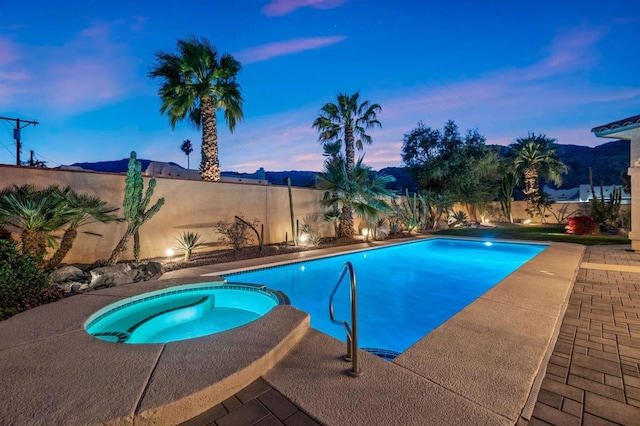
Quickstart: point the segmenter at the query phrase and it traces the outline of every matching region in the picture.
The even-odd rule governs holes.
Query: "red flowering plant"
[[[572,234],[579,235],[596,234],[599,228],[597,224],[594,219],[588,216],[575,216],[567,219],[567,224],[565,227],[567,233]]]

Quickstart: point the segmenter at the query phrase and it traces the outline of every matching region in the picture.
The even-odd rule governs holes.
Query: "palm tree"
[[[32,185],[24,185],[5,189],[0,194],[0,217],[3,223],[19,229],[21,233],[21,250],[23,254],[30,254],[42,260],[46,254],[47,248],[55,246],[56,242],[53,233],[64,225],[69,219],[65,209],[65,202],[60,189],[54,186],[43,189],[38,189]]]
[[[181,151],[187,156],[188,164],[187,169],[190,169],[190,160],[189,156],[192,151],[193,153],[193,150],[191,142],[188,138],[187,140],[184,140],[180,147]]]
[[[218,154],[217,121],[216,111],[220,109],[224,111],[224,117],[232,133],[238,121],[243,120],[241,88],[236,81],[236,76],[242,65],[229,54],[219,54],[214,46],[205,38],[193,38],[188,40],[177,40],[177,54],[161,51],[155,54],[157,63],[149,75],[153,78],[160,78],[164,81],[158,93],[162,101],[160,112],[169,116],[171,127],[175,128],[176,123],[186,118],[198,128],[202,127],[202,138],[200,174],[205,181],[220,181],[220,170]]]
[[[523,176],[525,198],[530,205],[535,205],[543,198],[539,186],[539,179],[543,178],[552,182],[557,185],[562,185],[562,175],[568,171],[568,167],[560,160],[556,152],[555,146],[556,140],[548,137],[543,134],[537,135],[531,133],[525,138],[518,138],[515,143],[510,145],[511,151],[510,155],[517,173]]]
[[[78,234],[78,228],[87,224],[98,221],[103,223],[115,221],[122,221],[123,219],[113,215],[119,208],[108,206],[106,202],[95,196],[84,194],[79,194],[74,191],[67,188],[63,193],[65,203],[64,210],[64,214],[68,216],[68,223],[61,240],[59,247],[47,261],[44,266],[45,270],[52,270],[61,263],[64,258],[71,249]],[[101,235],[93,232],[84,232],[88,234],[100,236]]]
[[[337,144],[332,149],[344,143],[345,147],[346,168],[349,176],[355,168],[355,148],[362,151],[364,144],[372,144],[372,137],[366,134],[366,130],[381,127],[381,123],[377,120],[377,114],[382,110],[379,104],[370,104],[368,100],[358,104],[359,98],[359,91],[352,95],[342,94],[337,94],[337,104],[327,103],[321,109],[320,116],[313,122],[313,127],[320,132],[319,141],[324,144],[331,143]]]
[[[384,198],[393,197],[393,191],[386,189],[386,184],[394,180],[393,176],[379,175],[372,171],[370,167],[362,164],[362,157],[357,161],[350,176],[347,170],[346,163],[340,156],[325,162],[325,171],[318,174],[317,181],[317,187],[326,191],[321,204],[330,207],[339,206],[342,211],[340,217],[340,229],[342,236],[350,238],[355,234],[353,217],[351,212],[355,212],[360,217],[370,221],[378,217],[379,213],[390,209]]]

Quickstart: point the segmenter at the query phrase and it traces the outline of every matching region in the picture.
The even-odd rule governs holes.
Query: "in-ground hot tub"
[[[112,342],[135,344],[148,343],[164,343],[200,337],[224,331],[238,327],[258,319],[279,304],[289,304],[288,298],[281,292],[272,291],[261,285],[225,283],[205,283],[185,285],[146,293],[111,304],[93,314],[84,325],[87,332],[97,338]]]

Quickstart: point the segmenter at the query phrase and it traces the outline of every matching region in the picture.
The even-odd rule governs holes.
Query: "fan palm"
[[[106,202],[95,196],[84,194],[79,194],[72,190],[66,189],[61,194],[64,198],[64,213],[67,217],[68,223],[61,240],[59,246],[50,259],[46,262],[44,266],[46,270],[52,270],[61,263],[64,258],[71,249],[78,234],[78,228],[97,221],[103,223],[115,221],[122,221],[123,219],[113,215],[119,208],[108,206]],[[87,234],[100,236],[101,235],[93,232],[84,232]]]
[[[390,209],[384,198],[393,197],[393,191],[386,189],[386,185],[394,180],[393,176],[379,175],[372,171],[370,167],[362,164],[362,158],[357,161],[351,174],[348,173],[346,163],[340,156],[325,162],[325,171],[318,174],[317,181],[317,187],[326,191],[322,201],[323,205],[330,207],[340,206],[342,211],[340,215],[340,227],[342,235],[349,238],[355,234],[353,217],[351,212],[355,212],[358,216],[369,221],[376,218],[382,212]]]
[[[543,178],[552,182],[557,185],[562,185],[562,175],[568,171],[568,167],[559,159],[555,149],[555,139],[549,138],[543,134],[537,135],[531,133],[525,138],[518,138],[515,143],[510,145],[512,158],[515,169],[518,174],[523,176],[524,188],[524,193],[528,203],[533,204],[542,197],[539,185],[539,179]]]
[[[380,105],[365,101],[359,104],[359,92],[352,95],[342,94],[337,94],[337,103],[327,103],[321,109],[320,116],[313,122],[313,127],[320,132],[319,141],[325,145],[332,143],[325,151],[329,153],[340,147],[344,142],[347,173],[351,174],[355,166],[355,148],[362,150],[365,143],[372,144],[372,137],[367,134],[365,130],[381,127],[381,123],[376,118],[381,109]]]
[[[156,52],[156,65],[149,74],[151,78],[161,78],[163,82],[158,93],[162,101],[160,112],[169,116],[171,126],[175,127],[176,123],[186,118],[198,128],[202,128],[202,138],[200,174],[205,181],[220,181],[220,170],[218,154],[217,119],[217,109],[223,110],[225,119],[231,132],[235,129],[237,122],[243,120],[241,88],[236,81],[236,76],[242,65],[229,54],[219,54],[214,46],[205,38],[193,38],[188,40],[177,40],[177,53]]]
[[[54,186],[43,189],[38,189],[32,185],[24,185],[6,189],[0,193],[0,217],[4,223],[20,230],[21,249],[23,253],[35,256],[41,260],[46,255],[47,247],[52,247],[57,244],[52,234],[68,222],[69,217],[66,213],[64,198],[60,189]]]

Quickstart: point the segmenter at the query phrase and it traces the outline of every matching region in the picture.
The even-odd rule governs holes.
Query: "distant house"
[[[548,195],[550,200],[554,202],[577,202],[579,199],[580,191],[580,187],[565,189],[552,189],[551,187],[544,185],[543,192]]]
[[[548,186],[544,186],[543,190],[549,197],[550,201],[555,202],[589,202],[593,197],[590,186],[589,184],[582,184],[578,187],[566,189],[554,189]],[[595,194],[598,198],[604,197],[604,201],[608,201],[611,193],[617,188],[621,188],[621,185],[606,185],[604,186],[594,186]],[[623,190],[622,193],[622,204],[630,204],[631,200],[631,194]]]
[[[594,186],[595,196],[598,198],[604,198],[605,202],[609,200],[612,193],[616,188],[622,188],[618,185],[609,185],[607,186]],[[590,201],[593,197],[590,186],[589,184],[581,184],[579,190],[579,201],[584,202]],[[631,195],[629,192],[622,190],[622,197],[621,204],[631,204]]]

